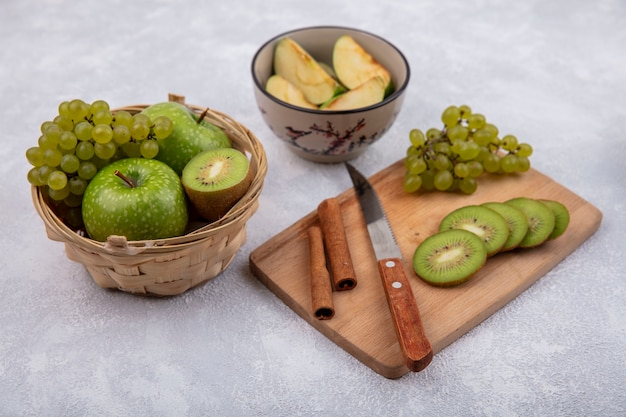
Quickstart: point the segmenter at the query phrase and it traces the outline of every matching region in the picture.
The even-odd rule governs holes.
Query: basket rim
[[[126,241],[128,247],[137,249],[141,252],[169,251],[173,248],[179,249],[189,244],[205,239],[211,239],[235,222],[247,221],[256,211],[267,171],[267,158],[262,144],[253,132],[227,114],[214,109],[181,103],[198,114],[206,111],[205,119],[223,129],[233,143],[233,147],[237,147],[249,155],[250,167],[255,170],[253,179],[247,191],[237,203],[221,218],[179,236],[161,239]],[[96,252],[111,253],[107,242],[101,242],[79,234],[74,231],[63,222],[46,202],[41,187],[31,186],[31,194],[34,206],[49,232],[53,231],[57,240],[87,247]],[[150,105],[147,104],[137,104],[113,108],[112,112],[123,111],[141,111]]]

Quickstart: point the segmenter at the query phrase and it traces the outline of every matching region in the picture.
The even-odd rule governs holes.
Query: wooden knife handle
[[[418,307],[400,259],[396,258],[378,260],[378,267],[391,313],[393,318],[397,336],[405,358],[407,366],[412,372],[418,372],[426,368],[431,362],[433,355],[431,346],[424,332]]]

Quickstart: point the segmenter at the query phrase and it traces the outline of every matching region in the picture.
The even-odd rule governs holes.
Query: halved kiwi
[[[462,229],[473,233],[479,237],[485,244],[487,251],[487,256],[491,256],[499,252],[506,242],[509,235],[509,229],[506,220],[498,213],[486,207],[475,205],[469,205],[457,209],[451,212],[442,219],[439,226],[440,231],[452,229]]]
[[[509,236],[503,247],[499,250],[502,252],[511,250],[517,247],[528,231],[528,221],[526,215],[520,210],[510,205],[500,202],[489,202],[481,204],[481,205],[497,212],[506,220],[509,228]]]
[[[209,221],[215,221],[224,216],[227,212],[245,193],[249,187],[253,177],[247,156],[234,148],[219,148],[202,152],[191,159],[183,169],[181,181],[192,205],[200,216]]]
[[[539,199],[539,201],[547,205],[553,212],[555,216],[555,224],[554,229],[550,235],[548,236],[548,240],[552,240],[560,236],[564,233],[568,226],[570,221],[570,215],[567,207],[563,204],[557,201],[545,199]]]
[[[473,233],[462,229],[452,229],[439,232],[426,238],[415,250],[413,258],[413,268],[417,275],[423,280],[433,285],[440,286],[450,286],[459,284],[466,281],[484,265],[487,257],[487,250],[482,239]]]
[[[517,208],[525,213],[528,220],[529,228],[524,238],[519,245],[520,248],[529,248],[537,246],[546,241],[553,231],[555,226],[555,216],[551,209],[545,204],[537,200],[525,197],[519,197],[508,200],[505,203]]]

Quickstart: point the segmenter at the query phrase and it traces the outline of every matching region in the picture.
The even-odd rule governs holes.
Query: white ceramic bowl
[[[318,162],[335,163],[352,159],[365,152],[368,146],[381,138],[392,125],[401,109],[405,93],[410,77],[410,67],[404,55],[392,44],[376,35],[357,29],[334,26],[319,26],[298,29],[280,34],[263,44],[254,56],[251,67],[256,101],[263,118],[275,135],[286,143],[293,152],[306,159]],[[396,90],[380,103],[359,109],[338,111],[312,110],[294,106],[280,100],[265,91],[266,80],[273,74],[273,54],[276,43],[284,37],[288,36],[298,43],[317,60],[332,65],[332,52],[335,41],[343,34],[348,34],[389,71]]]

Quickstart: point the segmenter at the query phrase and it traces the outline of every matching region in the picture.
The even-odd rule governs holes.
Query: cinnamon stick
[[[330,198],[321,202],[318,207],[318,214],[329,260],[335,290],[339,291],[350,290],[357,286],[357,281],[350,253],[344,226],[340,206],[337,198]]]
[[[312,303],[312,309],[315,317],[321,320],[326,320],[331,319],[334,315],[334,306],[332,294],[332,289],[330,276],[326,266],[326,260],[321,228],[317,226],[310,226],[308,230],[310,261],[311,291]]]

